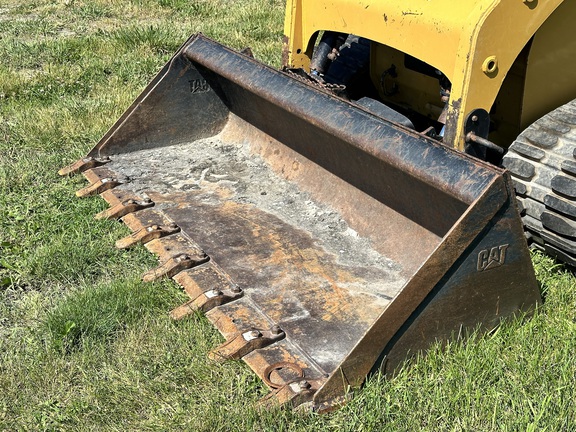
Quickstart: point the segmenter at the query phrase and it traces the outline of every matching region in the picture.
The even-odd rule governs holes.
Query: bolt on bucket
[[[170,312],[176,320],[202,310],[227,340],[209,354],[214,360],[243,359],[272,390],[270,401],[325,409],[341,400],[350,388],[359,387],[372,370],[392,371],[410,354],[424,349],[431,343],[461,333],[463,328],[493,328],[502,318],[534,308],[540,298],[508,175],[502,170],[455,151],[291,75],[270,68],[198,34],[189,39],[86,158],[60,171],[62,175],[82,171],[90,184],[76,193],[80,196],[100,194],[111,206],[97,217],[122,220],[134,233],[116,243],[120,249],[142,244],[159,257],[160,265],[143,275],[144,281],[170,276],[182,286],[191,300]]]

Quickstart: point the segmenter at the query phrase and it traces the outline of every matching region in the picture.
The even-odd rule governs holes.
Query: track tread
[[[552,189],[558,193],[572,199],[576,199],[576,180],[561,175],[557,175],[552,178],[551,185]]]
[[[535,174],[535,168],[532,164],[527,161],[523,159],[505,157],[505,166],[517,177],[523,180],[530,180]]]
[[[570,126],[566,124],[553,119],[545,117],[535,122],[541,129],[556,133],[561,135],[570,132],[571,128]]]
[[[552,113],[550,114],[553,119],[572,126],[576,126],[576,113],[572,111],[568,110],[560,110],[560,115],[557,113]]]
[[[541,218],[543,226],[559,234],[567,237],[576,238],[576,222],[570,220],[560,215],[547,211],[546,211],[541,214]]]
[[[576,204],[574,204],[565,199],[563,199],[553,195],[545,195],[544,202],[545,206],[555,211],[568,216],[576,219]]]
[[[566,160],[562,162],[561,169],[566,173],[571,175],[576,176],[576,161],[568,160]]]
[[[533,146],[518,142],[516,145],[515,150],[518,153],[528,158],[533,160],[538,161],[542,160],[546,154],[544,150]]]
[[[528,129],[519,137],[525,138],[528,142],[533,144],[541,148],[545,149],[549,149],[553,147],[557,144],[558,140],[558,136],[554,135],[543,129],[536,129],[532,130]]]
[[[576,267],[576,99],[539,119],[522,132],[510,147],[507,154],[503,160],[503,164],[511,173],[519,207],[529,243],[571,266]]]

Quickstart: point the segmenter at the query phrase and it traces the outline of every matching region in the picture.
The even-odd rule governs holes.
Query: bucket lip
[[[418,132],[399,123],[376,115],[362,106],[353,101],[349,101],[319,86],[315,86],[306,82],[296,79],[290,74],[259,61],[253,57],[248,56],[225,45],[205,35],[200,31],[189,38],[179,49],[169,62],[172,62],[177,56],[183,55],[190,60],[204,65],[204,58],[207,65],[212,63],[207,62],[213,60],[200,55],[200,52],[194,50],[194,45],[206,43],[224,51],[240,59],[244,62],[250,63],[260,69],[289,78],[293,84],[323,95],[331,99],[338,104],[345,104],[347,108],[360,112],[364,115],[384,124],[390,125],[406,134],[424,141],[428,144],[451,153],[454,153],[497,174],[502,174],[507,171],[505,168],[487,162],[452,147],[444,144],[428,136]],[[245,88],[253,91],[258,89],[246,84]]]
[[[442,190],[470,206],[489,185],[493,178],[503,175],[505,170],[461,152],[404,126],[377,116],[363,108],[323,89],[302,81],[231,49],[198,33],[182,49],[182,54],[194,64],[198,64],[217,74],[227,81],[279,106],[291,114],[301,118],[365,152]],[[322,115],[321,112],[341,113],[341,115]]]

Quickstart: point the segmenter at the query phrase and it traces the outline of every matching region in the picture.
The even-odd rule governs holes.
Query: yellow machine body
[[[283,60],[285,66],[308,69],[319,32],[331,31],[358,35],[371,41],[371,78],[377,88],[383,71],[395,64],[398,76],[393,80],[399,91],[393,95],[379,94],[384,102],[410,108],[430,118],[437,117],[443,108],[438,91],[437,80],[404,67],[403,55],[409,55],[442,72],[452,84],[446,123],[445,143],[464,150],[464,126],[467,114],[479,108],[491,113],[498,126],[491,134],[491,140],[505,147],[528,125],[549,111],[576,97],[575,58],[576,39],[573,35],[572,24],[576,14],[575,2],[556,0],[464,0],[456,2],[449,0],[413,0],[409,1],[383,0],[365,2],[290,0],[287,6]]]

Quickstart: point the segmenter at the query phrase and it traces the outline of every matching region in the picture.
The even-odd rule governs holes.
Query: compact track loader
[[[576,2],[565,0],[380,0],[373,2],[288,0],[281,72],[198,34],[187,41],[97,145],[84,158],[60,171],[61,175],[82,172],[90,184],[76,193],[81,197],[100,194],[111,206],[96,217],[122,220],[134,233],[116,243],[120,249],[142,244],[159,257],[160,265],[143,276],[146,281],[168,276],[180,284],[191,300],[170,312],[176,320],[202,310],[227,340],[211,352],[212,359],[243,359],[272,390],[270,400],[322,410],[337,403],[373,371],[391,372],[409,355],[425,349],[430,343],[462,335],[470,329],[493,329],[503,318],[532,311],[541,300],[525,239],[571,265],[576,265],[576,101],[576,37],[570,28],[576,17]]]

